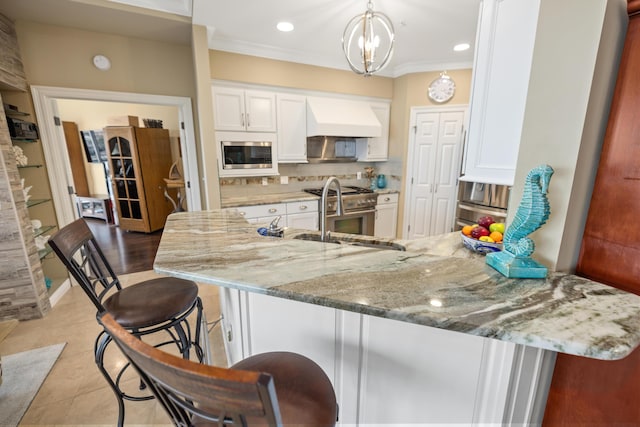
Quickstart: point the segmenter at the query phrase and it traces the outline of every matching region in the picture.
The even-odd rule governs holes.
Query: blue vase
[[[382,174],[379,174],[377,178],[377,187],[381,189],[385,188],[387,184],[386,180],[386,176]]]

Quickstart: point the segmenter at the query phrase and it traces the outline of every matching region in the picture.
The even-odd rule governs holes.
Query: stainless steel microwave
[[[256,176],[277,175],[278,171],[277,164],[277,141],[276,134],[270,133],[224,132],[217,132],[216,137],[218,148],[219,172],[219,176]]]

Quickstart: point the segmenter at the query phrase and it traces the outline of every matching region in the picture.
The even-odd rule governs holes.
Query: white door
[[[455,212],[457,180],[460,168],[466,107],[447,107],[445,108],[426,108],[412,109],[411,122],[413,130],[409,144],[407,167],[409,174],[407,178],[407,206],[403,236],[410,239],[426,237],[451,231],[454,222]]]

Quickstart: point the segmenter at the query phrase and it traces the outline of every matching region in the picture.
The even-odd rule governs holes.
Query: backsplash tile
[[[370,188],[370,182],[365,176],[364,167],[374,167],[376,174],[381,173],[385,174],[387,178],[387,188],[400,191],[401,181],[402,163],[392,162],[368,163],[336,163],[314,164],[279,164],[279,176],[267,176],[267,186],[263,185],[263,176],[219,179],[222,200],[233,197],[249,197],[267,194],[278,194],[302,191],[306,188],[321,188],[329,177],[336,176],[342,185],[349,185]],[[281,176],[288,176],[288,184],[280,184]],[[362,172],[362,179],[357,178],[357,172]]]

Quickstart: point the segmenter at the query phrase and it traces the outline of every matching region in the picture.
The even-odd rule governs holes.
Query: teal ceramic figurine
[[[503,251],[486,254],[486,263],[508,278],[545,278],[547,274],[547,268],[529,257],[534,252],[535,246],[534,241],[527,236],[542,226],[550,216],[550,207],[547,195],[550,179],[554,171],[549,165],[540,165],[529,172],[526,178],[523,195],[519,206],[516,212],[514,219],[505,232],[503,243]]]

